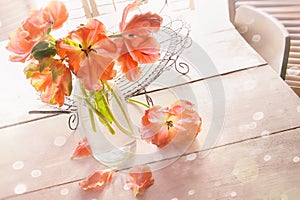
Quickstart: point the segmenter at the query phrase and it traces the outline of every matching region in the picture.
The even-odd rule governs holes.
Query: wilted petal
[[[94,31],[97,34],[106,34],[106,29],[103,23],[96,19],[93,18],[89,20],[85,27],[89,29]]]
[[[139,195],[143,195],[146,190],[151,186],[154,184],[154,180],[152,177],[152,173],[149,167],[150,166],[144,165],[140,166],[137,166],[131,169],[129,174],[130,178],[126,180],[126,184],[133,192],[135,196]]]
[[[79,186],[84,190],[97,190],[95,191],[103,190],[103,189],[106,185],[112,181],[112,177],[115,172],[109,169],[107,170],[103,170],[97,171],[92,174],[88,176],[88,178],[79,182]]]
[[[142,3],[142,1],[138,0],[134,0],[136,1],[132,3],[127,5],[123,11],[122,20],[119,26],[121,31],[123,32],[125,27],[126,21],[126,20],[128,13],[138,8]]]
[[[60,57],[66,59],[67,57],[68,61],[69,67],[74,74],[76,75],[78,71],[80,68],[80,62],[86,58],[86,54],[77,46],[79,45],[75,46],[67,44],[66,44],[64,40],[58,40],[57,44],[56,45],[57,53]]]
[[[135,81],[139,79],[141,71],[138,66],[138,64],[143,64],[154,63],[159,59],[160,55],[160,48],[159,44],[157,40],[151,36],[151,33],[158,31],[162,23],[162,19],[159,15],[150,13],[150,12],[143,14],[136,15],[126,24],[126,19],[129,12],[136,9],[139,5],[143,4],[141,0],[136,0],[134,3],[130,4],[124,9],[121,23],[120,24],[120,29],[122,37],[122,42],[119,41],[120,39],[115,40],[119,49],[120,57],[119,55],[118,61],[121,66],[123,72],[128,80]]]
[[[149,37],[140,43],[136,42],[135,39],[127,40],[125,41],[128,48],[128,50],[133,59],[139,63],[145,64],[152,63],[156,62],[159,58],[160,56],[160,45],[156,39],[152,37]],[[139,36],[135,37],[138,38],[138,37]]]
[[[94,52],[90,52],[88,57],[80,63],[80,68],[77,74],[77,76],[81,81],[85,88],[92,91],[97,91],[102,89],[102,86],[100,81],[102,77],[106,74],[111,74],[115,75],[115,73],[112,67],[110,67],[114,64],[112,59],[110,58],[104,57],[101,55]]]
[[[148,31],[149,34],[153,32],[157,32],[159,29],[162,23],[163,19],[157,14],[153,14],[150,12],[147,13],[138,15],[136,15],[128,22],[124,31],[129,31],[137,29],[143,29],[143,31]]]
[[[23,30],[19,28],[17,30],[9,35],[9,42],[6,48],[10,51],[14,53],[13,55],[10,55],[10,60],[14,62],[25,62],[26,60],[29,56],[34,46],[37,42],[36,40],[32,40],[29,36],[29,32]]]
[[[51,58],[48,60],[42,60],[40,63],[34,62],[29,63],[27,67],[24,70],[26,77],[31,79],[31,84],[37,91],[41,93],[41,100],[46,103],[53,104],[57,104],[61,107],[64,103],[65,96],[70,96],[72,89],[72,84],[71,73],[69,69],[59,61]],[[46,66],[42,70],[41,65],[42,62],[47,62]]]
[[[139,79],[141,75],[141,70],[138,66],[138,63],[134,60],[132,58],[129,53],[124,53],[126,54],[123,54],[117,59],[119,64],[121,65],[121,69],[127,79],[133,82]]]
[[[45,19],[45,11],[42,9],[38,10],[32,10],[29,15],[29,17],[22,22],[22,26],[21,29],[29,32],[29,37],[32,39],[36,39],[36,40],[40,39],[45,36],[46,32],[47,34],[47,29],[50,28],[51,24],[46,20]]]
[[[91,155],[92,153],[91,148],[88,142],[86,137],[81,141],[79,141],[77,146],[71,158],[73,159],[76,158],[86,157]]]
[[[179,114],[180,113],[186,110],[194,109],[194,105],[190,102],[186,100],[177,100],[179,101],[175,101],[170,107],[171,107],[170,112],[174,112]]]
[[[56,29],[62,26],[65,21],[67,20],[68,16],[68,12],[64,3],[57,1],[51,1],[45,8],[44,10],[46,14],[44,15],[48,15],[49,19],[45,19],[50,23],[52,24],[52,28],[55,29]]]

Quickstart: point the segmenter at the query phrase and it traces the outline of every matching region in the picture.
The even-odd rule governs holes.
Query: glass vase
[[[91,147],[93,157],[103,164],[109,167],[119,168],[126,163],[132,155],[134,155],[136,148],[136,138],[132,123],[128,114],[127,105],[125,99],[115,83],[109,82],[103,83],[103,89],[96,92],[92,92],[85,89],[81,83],[77,80],[75,87],[75,89],[79,121],[78,131],[82,139],[85,136]]]

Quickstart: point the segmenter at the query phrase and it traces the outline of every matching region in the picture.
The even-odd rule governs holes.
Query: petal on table
[[[88,176],[88,178],[79,182],[79,186],[84,190],[97,190],[95,191],[103,190],[107,184],[108,184],[112,181],[112,177],[115,173],[115,171],[108,169],[106,170],[101,170],[97,171],[92,174]]]
[[[149,167],[150,166],[144,165],[140,166],[137,166],[130,169],[129,174],[130,178],[126,180],[126,184],[133,192],[135,196],[139,195],[143,195],[146,190],[151,186],[154,184],[154,180],[152,177],[152,173]]]
[[[81,141],[79,141],[77,146],[71,158],[71,159],[85,157],[90,156],[92,153],[91,148],[88,142],[86,137]]]

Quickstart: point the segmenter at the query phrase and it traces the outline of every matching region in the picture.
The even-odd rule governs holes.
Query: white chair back
[[[289,53],[290,43],[290,39],[289,34],[285,28],[277,19],[273,17],[269,14],[251,6],[242,5],[236,9],[234,24],[237,29],[247,42],[259,53],[278,74],[284,79],[285,79],[287,65]]]

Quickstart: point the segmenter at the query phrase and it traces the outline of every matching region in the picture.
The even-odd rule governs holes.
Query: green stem
[[[146,107],[146,108],[150,108],[150,106],[140,101],[134,99],[128,98],[127,101],[131,103],[134,103],[139,104]]]
[[[120,130],[125,133],[129,135],[132,135],[132,133],[128,130],[123,127],[114,116],[114,114],[113,114],[107,101],[105,97],[104,99],[104,104],[106,108],[107,111],[111,117],[113,121]],[[110,90],[113,94],[113,92],[109,86],[108,89]],[[113,95],[116,99],[118,103],[118,100],[116,96],[114,95]],[[121,104],[120,106],[119,102],[118,104],[121,108],[121,109],[123,108]],[[123,115],[124,113],[122,109]],[[131,128],[130,126],[129,128]],[[125,116],[126,118],[126,115]]]
[[[132,129],[130,121],[125,110],[124,109],[120,100],[114,91],[107,82],[104,82],[104,83],[108,89],[109,89],[116,100],[116,101],[122,112],[128,125],[130,130],[132,131],[134,129]],[[129,136],[130,135],[132,135],[132,132],[129,132]],[[128,132],[126,132],[127,133],[128,135]]]
[[[96,132],[96,128],[95,121],[93,113],[91,109],[88,109],[89,114],[90,118],[93,131]]]
[[[115,134],[115,131],[111,125],[110,122],[108,122],[106,118],[96,109],[95,109],[93,105],[89,102],[87,93],[86,92],[82,85],[81,83],[80,85],[81,91],[85,98],[81,98],[85,101],[88,106],[90,115],[91,117],[91,112],[93,112],[100,118],[102,123],[108,128],[111,133],[111,134]],[[94,117],[91,118],[91,123],[94,131],[95,130],[96,130],[95,124]]]
[[[115,130],[114,129],[111,125],[110,122],[107,121],[105,117],[106,116],[104,116],[96,109],[94,107],[87,99],[85,99],[88,106],[101,120],[102,124],[103,122],[105,126],[108,127],[109,131],[110,129],[111,134],[115,134]]]

